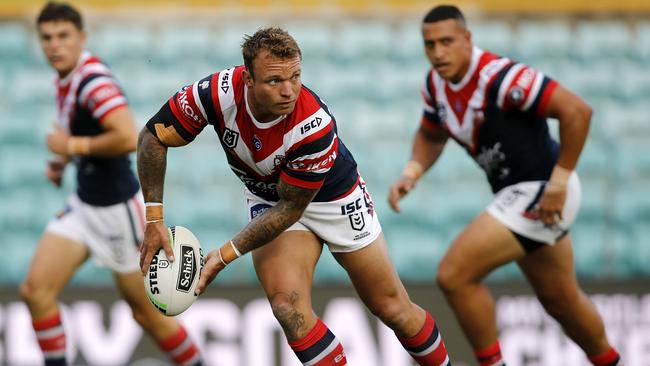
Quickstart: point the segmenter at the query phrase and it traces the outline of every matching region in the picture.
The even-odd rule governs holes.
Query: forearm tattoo
[[[252,221],[239,233],[232,239],[241,253],[245,253],[262,246],[273,240],[298,220],[302,215],[305,209],[312,200],[318,191],[318,189],[305,189],[290,185],[280,181],[278,188],[279,200],[278,204],[272,207]]]
[[[161,144],[158,140],[150,131],[145,128],[141,132],[138,139],[137,158],[137,168],[141,186],[143,191],[145,202],[162,202],[163,198],[165,171],[166,173],[166,163],[167,147]]]

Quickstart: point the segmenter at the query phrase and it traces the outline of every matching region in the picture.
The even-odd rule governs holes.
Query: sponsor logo
[[[534,79],[536,73],[535,70],[534,70],[530,68],[526,68],[526,69],[521,75],[518,79],[516,85],[520,87],[525,90],[529,88]]]
[[[209,80],[206,80],[202,82],[198,85],[200,86],[202,90],[204,90],[208,88],[210,84]]]
[[[501,202],[504,206],[511,206],[516,202],[519,197],[527,195],[525,191],[515,188],[507,193],[503,198]]]
[[[181,265],[178,276],[176,290],[188,293],[193,282],[197,272],[197,267],[195,259],[194,251],[192,247],[187,245],[181,245]]]
[[[184,87],[178,95],[177,102],[180,108],[186,116],[197,122],[201,122],[201,117],[197,114],[195,112],[191,106],[187,98],[188,87]]]
[[[226,128],[223,135],[222,140],[225,145],[229,148],[233,148],[237,145],[239,137],[239,133],[238,132],[228,128]]]
[[[119,91],[116,87],[109,85],[105,86],[100,88],[100,89],[93,93],[88,102],[89,109],[94,109],[96,105],[113,97],[119,95]]]
[[[253,140],[252,138],[253,144],[253,145],[256,151],[260,151],[262,148],[262,143],[260,139],[255,135],[253,135]]]
[[[301,134],[304,134],[315,128],[319,127],[322,122],[322,118],[318,117],[316,117],[310,121],[306,123],[300,128]]]
[[[475,159],[476,161],[486,173],[487,175],[491,177],[498,173],[500,178],[502,179],[509,174],[509,170],[504,167],[500,168],[500,165],[506,160],[506,156],[501,150],[501,142],[497,142],[490,148],[483,147],[481,152],[477,155]]]
[[[304,171],[308,172],[326,168],[333,164],[337,157],[337,153],[338,152],[334,151],[323,160],[314,163],[306,164],[300,161],[287,163],[287,166],[291,169]]]
[[[341,215],[347,215],[355,212],[365,207],[367,207],[367,204],[365,204],[365,197],[362,199],[363,198],[358,198],[358,199],[345,205],[340,206],[341,210]],[[365,205],[362,205],[362,201],[363,199]]]
[[[340,206],[341,211],[341,215],[348,215],[349,219],[352,229],[357,231],[361,231],[365,226],[365,220],[362,209],[369,209],[365,196],[356,199],[355,201],[347,203],[347,204]]]
[[[255,219],[258,216],[262,214],[271,207],[271,205],[265,204],[257,204],[253,206],[252,206],[250,210],[251,219]]]
[[[160,291],[157,285],[158,285],[157,276],[158,260],[158,256],[154,255],[150,264],[148,273],[149,285],[150,293],[153,294],[160,294]]]
[[[229,83],[230,75],[227,73],[223,73],[223,74],[220,81],[220,89],[224,92],[222,93],[227,93],[229,90]]]
[[[277,182],[268,182],[259,181],[246,175],[236,171],[238,177],[246,186],[251,192],[258,195],[265,196],[271,195],[276,198],[277,194]]]

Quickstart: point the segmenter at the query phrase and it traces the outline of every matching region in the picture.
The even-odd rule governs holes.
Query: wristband
[[[218,248],[218,253],[220,262],[222,263],[224,267],[226,267],[228,263],[225,262],[221,253],[221,248]]]
[[[423,175],[424,171],[423,165],[414,160],[409,160],[403,170],[402,175],[410,178],[414,180],[417,180]]]
[[[220,259],[225,266],[241,256],[242,254],[235,246],[232,240],[228,240],[230,241],[219,248]]]
[[[163,221],[163,207],[162,203],[150,203],[145,203],[146,213],[146,218],[145,222],[148,223]]]
[[[90,137],[86,136],[76,137],[78,136],[73,136],[68,138],[67,143],[67,151],[68,155],[88,155],[90,152]]]

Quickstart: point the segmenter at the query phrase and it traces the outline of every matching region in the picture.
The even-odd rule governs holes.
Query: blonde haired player
[[[255,268],[273,311],[298,359],[306,366],[339,366],[348,364],[343,347],[333,333],[314,313],[311,304],[311,287],[314,270],[324,243],[347,272],[360,297],[373,313],[396,333],[405,348],[420,365],[445,366],[451,365],[433,317],[410,300],[388,257],[385,240],[368,190],[357,170],[355,159],[337,134],[336,120],[321,99],[301,82],[301,52],[295,40],[280,28],[267,28],[245,37],[243,48],[244,64],[217,72],[183,88],[169,99],[141,132],[138,150],[138,169],[145,197],[149,205],[147,215],[152,224],[147,225],[141,259],[141,269],[146,272],[152,257],[162,246],[168,255],[172,254],[163,219],[162,200],[168,147],[187,145],[208,125],[213,125],[232,170],[246,187],[250,223],[229,241],[208,253],[197,289],[200,294],[226,265],[251,250]],[[213,197],[215,204],[219,204],[219,198]]]
[[[128,154],[136,147],[136,131],[134,121],[125,99],[109,69],[97,58],[84,50],[86,36],[83,30],[81,14],[68,4],[50,2],[39,13],[37,24],[41,45],[46,57],[57,74],[57,95],[58,127],[46,137],[49,150],[56,155],[56,160],[49,163],[45,176],[55,184],[60,185],[65,165],[72,160],[77,167],[77,191],[71,194],[63,212],[49,223],[41,239],[20,293],[31,313],[34,329],[47,366],[66,365],[65,353],[66,337],[56,297],[78,268],[92,255],[95,262],[112,269],[116,283],[123,297],[132,309],[134,318],[158,343],[163,350],[179,365],[201,365],[201,359],[197,348],[184,329],[175,319],[166,317],[158,312],[147,299],[138,268],[138,245],[142,242],[144,225],[144,205],[138,183],[131,169]]]

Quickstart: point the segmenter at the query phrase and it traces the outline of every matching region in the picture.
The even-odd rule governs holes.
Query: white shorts
[[[83,203],[75,193],[70,195],[63,212],[49,222],[46,228],[47,232],[59,235],[80,243],[88,247],[93,258],[93,262],[100,266],[109,268],[116,272],[123,273],[129,273],[139,270],[139,246],[144,236],[144,217],[145,213],[142,193],[140,191],[128,201],[108,206],[95,206]]]
[[[351,252],[359,250],[373,242],[381,232],[381,226],[371,198],[362,179],[360,179],[353,191],[340,199],[328,202],[312,202],[307,207],[299,221],[285,231],[311,231],[321,239],[329,248],[330,252]],[[250,221],[277,203],[266,201],[246,190],[246,196]]]
[[[503,188],[497,193],[495,198],[488,206],[486,211],[515,233],[531,240],[552,245],[559,239],[568,232],[570,225],[575,221],[581,200],[581,189],[578,176],[574,171],[568,181],[566,198],[561,219],[557,225],[547,227],[541,220],[528,218],[525,214],[535,209],[542,196],[546,181],[538,181],[524,182]]]

